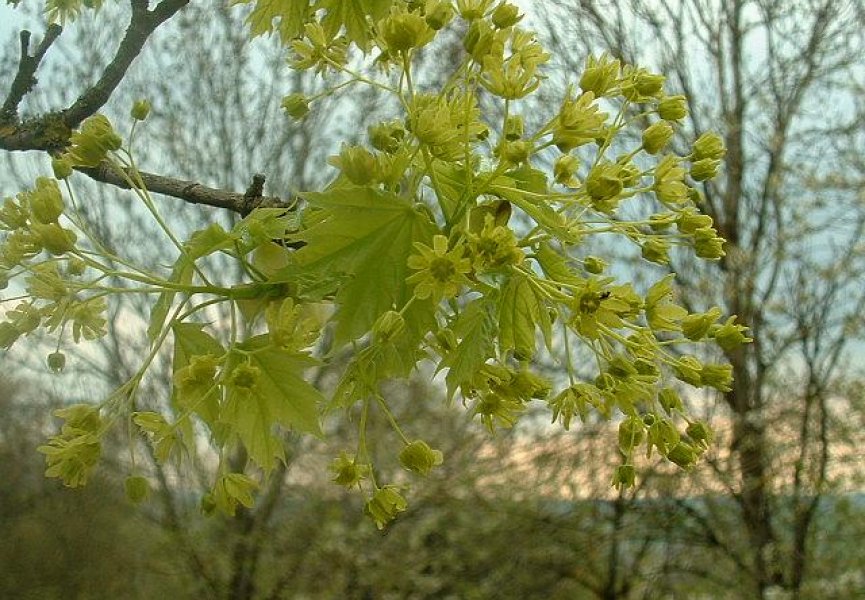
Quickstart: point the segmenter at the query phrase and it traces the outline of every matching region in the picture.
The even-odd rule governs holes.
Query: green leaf
[[[315,272],[326,278],[343,271],[349,277],[339,288],[335,300],[338,307],[335,347],[364,335],[380,315],[394,307],[404,306],[411,294],[405,281],[410,273],[407,264],[408,256],[414,252],[413,243],[420,242],[429,244],[436,230],[428,215],[408,201],[392,194],[362,187],[344,186],[321,193],[311,193],[304,196],[310,204],[321,208],[314,216],[314,224],[296,236],[307,244],[295,253],[295,264],[308,272]]]
[[[540,325],[546,337],[551,337],[548,311],[544,304],[544,299],[528,276],[516,272],[509,279],[502,290],[499,306],[499,343],[501,351],[513,350],[516,357],[521,360],[529,360],[534,356],[536,347],[535,328]]]
[[[221,417],[222,421],[230,425],[237,434],[253,461],[267,472],[274,467],[276,458],[284,459],[283,444],[275,433],[275,425],[322,436],[318,416],[318,409],[324,400],[323,396],[303,378],[304,371],[318,362],[306,355],[284,350],[270,345],[268,336],[258,336],[239,345],[244,354],[232,354],[227,368],[229,377],[232,368],[248,357],[249,363],[261,371],[253,393],[242,393],[234,389],[230,389]]]
[[[435,178],[440,194],[438,199],[446,221],[450,223],[459,207],[463,205],[466,192],[466,168],[462,165],[447,163],[440,161],[434,161],[433,166],[435,173]]]
[[[394,0],[318,0],[314,7],[316,11],[322,9],[327,12],[321,23],[328,35],[334,36],[344,27],[346,36],[349,42],[353,42],[366,53],[370,50],[372,37],[367,18],[375,22],[386,16]]]
[[[420,344],[426,335],[436,326],[435,313],[436,306],[429,300],[415,300],[403,313],[405,327],[399,334],[384,342],[373,339],[372,343],[355,355],[345,370],[327,407],[328,412],[340,408],[347,408],[377,391],[379,383],[387,379],[403,378],[408,377],[421,358]]]
[[[546,276],[550,279],[556,282],[572,285],[580,285],[584,280],[570,267],[565,256],[554,250],[548,243],[544,242],[539,245],[536,255],[536,258]]]
[[[187,366],[193,356],[213,355],[220,358],[226,351],[217,340],[202,330],[205,325],[196,323],[181,323],[177,322],[172,325],[175,343],[172,369],[174,373]],[[185,409],[192,403],[196,404],[195,412],[209,425],[213,425],[217,422],[219,414],[219,397],[218,390],[214,389],[202,401],[199,394],[181,398],[175,387],[172,397],[172,401],[176,408]]]
[[[456,347],[444,357],[438,368],[449,368],[446,378],[448,398],[452,398],[457,387],[471,379],[477,371],[494,353],[495,318],[494,311],[494,301],[488,295],[476,299],[467,304],[453,323],[452,329],[456,338],[460,340]]]
[[[256,3],[246,20],[250,28],[250,32],[252,37],[268,34],[278,31],[283,44],[303,34],[303,28],[309,14],[310,4],[309,0],[232,0],[231,5]]]
[[[153,344],[162,331],[165,324],[165,320],[171,308],[174,299],[177,293],[174,289],[161,292],[152,309],[147,331],[148,340]],[[183,285],[191,285],[193,273],[192,265],[184,256],[180,256],[177,260],[172,270],[169,281]]]

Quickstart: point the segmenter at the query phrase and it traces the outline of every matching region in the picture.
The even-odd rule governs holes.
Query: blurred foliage
[[[454,444],[464,447],[460,465],[432,480],[422,497],[412,497],[412,507],[385,533],[378,532],[361,513],[359,497],[322,493],[324,480],[290,485],[264,534],[253,598],[332,598],[359,599],[445,598],[462,599],[742,598],[741,572],[735,563],[718,559],[717,541],[705,538],[694,508],[710,506],[717,519],[731,519],[737,508],[733,499],[721,497],[652,498],[651,489],[610,496],[595,474],[577,486],[594,499],[571,500],[535,493],[534,480],[542,471],[559,470],[581,482],[589,468],[551,462],[539,454],[521,476],[511,472],[499,450],[507,444],[487,444],[477,453],[477,435],[461,435],[456,411],[422,417],[439,424],[437,444],[458,452]],[[42,476],[43,464],[33,449],[47,424],[41,420],[48,412],[26,385],[0,382],[0,591],[2,599],[200,598],[195,575],[186,566],[161,521],[160,504],[153,498],[138,509],[120,494],[119,475],[112,474],[111,458],[86,487],[71,492]],[[857,541],[865,534],[865,497],[849,495],[826,498],[820,511],[811,574],[802,598],[855,598],[863,583],[860,575],[865,564]],[[208,519],[192,511],[184,522],[208,566],[229,574],[237,538],[244,535],[233,520],[219,516]],[[498,485],[486,480],[494,463],[502,465]],[[213,593],[233,599],[228,580]],[[105,452],[116,458],[122,449],[109,445]],[[599,438],[595,445],[604,452],[606,442]]]

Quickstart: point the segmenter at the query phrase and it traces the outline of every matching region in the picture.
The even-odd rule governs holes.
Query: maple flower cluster
[[[502,0],[384,0],[362,4],[323,0],[314,3],[232,0],[247,5],[251,34],[278,33],[296,69],[314,71],[328,87],[314,96],[295,89],[281,101],[288,117],[301,120],[317,109],[316,100],[348,86],[367,85],[393,96],[396,113],[368,128],[367,143],[344,144],[329,161],[339,174],[322,192],[303,192],[293,209],[257,209],[228,231],[214,223],[180,242],[158,214],[121,139],[102,114],[87,119],[52,162],[54,178],[45,178],[0,206],[0,282],[23,280],[27,299],[8,309],[0,326],[0,348],[41,328],[80,340],[104,335],[106,299],[118,291],[103,281],[125,277],[134,291],[155,296],[146,335],[154,352],[132,378],[98,406],[76,405],[56,413],[65,423],[40,451],[46,455],[47,473],[72,486],[83,485],[100,457],[101,437],[120,416],[129,417],[159,461],[180,460],[197,451],[196,431],[206,430],[219,456],[241,446],[250,463],[234,473],[222,459],[201,510],[229,514],[253,504],[258,483],[252,469],[267,477],[285,457],[279,428],[322,436],[321,414],[341,409],[357,417],[357,447],[340,453],[330,466],[333,482],[363,492],[366,512],[380,529],[407,509],[404,481],[378,482],[366,439],[368,417],[376,410],[391,426],[404,476],[429,476],[446,458],[408,424],[399,423],[384,395],[382,382],[411,376],[425,360],[444,376],[448,401],[457,397],[489,432],[515,426],[532,403],[542,404],[566,430],[595,414],[618,422],[620,465],[612,475],[613,486],[631,486],[637,477],[636,456],[658,454],[681,468],[692,469],[713,439],[709,425],[692,417],[679,392],[685,386],[727,392],[732,386],[732,367],[713,357],[749,342],[747,328],[715,306],[692,314],[678,302],[672,267],[688,255],[719,261],[726,251],[699,190],[719,172],[725,153],[722,137],[708,130],[686,145],[687,97],[665,93],[665,76],[603,55],[589,57],[577,82],[565,90],[551,114],[541,115],[529,99],[546,83],[544,68],[551,58],[533,33],[520,27],[523,17],[517,5]],[[175,246],[179,256],[168,274],[137,266],[101,246],[60,193],[75,169],[106,165],[125,178]],[[588,240],[613,236],[632,245],[635,255],[669,273],[642,287],[615,274],[603,259],[587,254]],[[437,34],[453,22],[460,23],[462,60],[440,89],[419,80],[414,65],[419,51],[443,42]],[[139,383],[162,345],[174,342],[170,409],[162,412],[135,410]],[[344,347],[353,351],[331,399],[307,382],[309,368],[328,363]],[[202,260],[218,252],[238,262],[246,278],[231,287],[214,285]],[[201,311],[215,303],[227,303],[233,316],[227,333],[202,322]],[[49,17],[62,22],[101,2],[48,1]],[[135,472],[126,482],[127,494],[137,502],[148,496],[147,479]],[[554,378],[536,368],[541,357],[556,360],[562,369]],[[139,100],[130,113],[136,124],[149,116],[150,104]],[[66,359],[59,349],[48,357],[49,368],[62,370]],[[375,55],[362,72],[352,53]],[[696,353],[693,344],[710,344],[721,351]]]

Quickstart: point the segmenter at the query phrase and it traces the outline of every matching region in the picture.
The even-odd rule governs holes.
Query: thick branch
[[[20,38],[21,55],[19,60],[18,69],[7,96],[0,110],[0,122],[11,122],[17,120],[17,110],[21,101],[33,88],[37,82],[35,75],[37,69],[47,51],[63,30],[58,24],[52,24],[48,28],[43,39],[32,56],[29,55],[30,32],[26,30],[21,31]]]
[[[66,145],[72,130],[78,127],[82,121],[96,113],[106,104],[155,29],[189,3],[189,0],[164,0],[152,10],[147,10],[147,2],[137,0],[132,3],[132,16],[128,27],[115,55],[95,84],[82,92],[72,105],[64,109],[48,113],[23,123],[18,123],[14,113],[0,112],[12,126],[0,131],[0,149],[11,150],[58,150]],[[34,58],[22,58],[23,70],[19,65],[19,74],[4,105],[5,112],[7,102],[14,112],[21,98],[16,98],[25,87],[25,94],[32,86],[33,74],[48,47],[47,41],[57,37],[60,31],[50,27]],[[22,50],[25,45],[25,36],[29,44],[29,33],[22,35]],[[17,82],[23,80],[23,84]]]
[[[263,176],[257,175],[253,178],[253,186],[245,193],[241,193],[208,187],[193,181],[173,178],[146,172],[139,171],[138,175],[148,191],[180,199],[190,203],[226,209],[245,215],[256,208],[275,207],[287,207],[289,203],[280,198],[262,196],[257,184],[260,179],[263,184]],[[125,189],[131,189],[129,181],[133,179],[131,172],[125,178],[115,171],[109,164],[104,162],[100,166],[93,168],[78,167],[77,170],[100,182],[110,184]],[[253,189],[258,193],[249,193]]]
[[[190,0],[164,0],[151,11],[147,11],[147,2],[132,2],[132,15],[129,26],[114,57],[105,70],[97,83],[82,93],[70,107],[62,111],[63,121],[68,128],[74,129],[84,120],[98,111],[109,99],[116,88],[123,79],[132,63],[142,50],[145,43],[155,29],[187,4]]]

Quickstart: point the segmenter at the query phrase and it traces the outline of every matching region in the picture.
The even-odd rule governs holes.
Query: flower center
[[[433,278],[440,283],[445,283],[451,281],[456,272],[453,262],[449,259],[445,258],[435,258],[429,262],[429,270]]]

